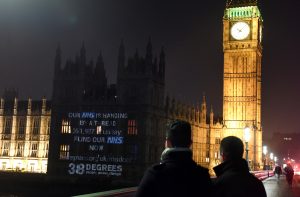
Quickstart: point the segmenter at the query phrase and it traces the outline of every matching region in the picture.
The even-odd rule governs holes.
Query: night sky
[[[20,99],[34,98],[39,99],[45,96],[51,100],[53,69],[53,65],[56,47],[60,44],[64,63],[67,58],[74,59],[84,41],[87,53],[87,59],[95,61],[100,51],[102,52],[109,82],[115,84],[116,76],[118,48],[123,38],[126,50],[126,56],[132,56],[137,48],[144,57],[146,45],[150,35],[153,44],[154,54],[159,55],[162,45],[165,49],[166,55],[166,93],[186,103],[194,104],[200,103],[204,92],[207,98],[208,106],[212,105],[216,114],[222,115],[222,84],[223,76],[222,21],[225,5],[225,0],[196,0],[192,1],[166,0],[149,1],[145,0],[19,0],[0,0],[0,93],[6,88],[14,88],[18,90]],[[262,122],[264,133],[269,135],[273,132],[300,132],[297,124],[300,111],[299,73],[300,41],[299,11],[300,7],[300,0],[270,0],[261,2],[261,11],[263,15],[264,23],[262,90]]]

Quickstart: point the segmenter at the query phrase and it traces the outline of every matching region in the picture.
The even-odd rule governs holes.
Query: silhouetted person
[[[294,171],[291,165],[292,164],[287,164],[287,165],[284,169],[286,176],[286,180],[291,188],[293,180],[294,172]]]
[[[278,164],[275,168],[274,172],[277,177],[278,181],[280,178],[281,173],[282,175],[282,170],[280,166]]]
[[[149,168],[145,173],[143,178],[140,183],[136,196],[139,197],[191,197],[195,196],[200,197],[207,197],[211,196],[211,188],[212,184],[207,169],[200,166],[195,163],[192,158],[192,152],[190,148],[191,142],[191,125],[187,122],[178,120],[173,122],[167,130],[167,134],[165,144],[165,149],[161,156],[161,162]]]
[[[249,172],[248,164],[247,161],[242,158],[244,150],[243,142],[238,138],[234,136],[229,136],[224,138],[221,142],[220,147],[220,155],[223,163],[213,168],[217,176],[214,186],[214,192],[216,197],[266,197],[266,192],[262,182]]]

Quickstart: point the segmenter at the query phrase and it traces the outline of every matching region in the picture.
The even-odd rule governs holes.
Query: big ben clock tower
[[[262,47],[262,17],[257,4],[257,0],[227,0],[226,7],[223,19],[223,44],[224,58],[223,91],[223,113],[224,137],[231,135],[239,137],[245,144],[246,149],[245,155],[249,160],[249,166],[253,169],[261,168],[262,158],[262,138],[261,115],[261,69]],[[244,136],[247,130],[248,139]]]

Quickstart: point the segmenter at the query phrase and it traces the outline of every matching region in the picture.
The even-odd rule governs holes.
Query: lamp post
[[[248,127],[247,126],[244,130],[244,137],[246,148],[246,160],[249,167],[249,163],[248,152],[249,152],[248,143],[250,140],[250,128]]]
[[[264,162],[264,165],[263,169],[266,170],[266,157],[268,150],[267,151],[267,146],[263,146]]]
[[[273,168],[273,164],[274,154],[272,153],[270,153],[271,167],[271,171]]]
[[[273,160],[274,158],[274,154],[272,153],[270,153],[270,159]]]

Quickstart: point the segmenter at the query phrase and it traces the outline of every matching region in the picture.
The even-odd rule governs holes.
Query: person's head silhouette
[[[234,160],[241,159],[243,155],[244,149],[243,142],[237,137],[233,136],[229,136],[224,138],[223,138],[220,145],[220,154],[222,158],[223,161]]]

